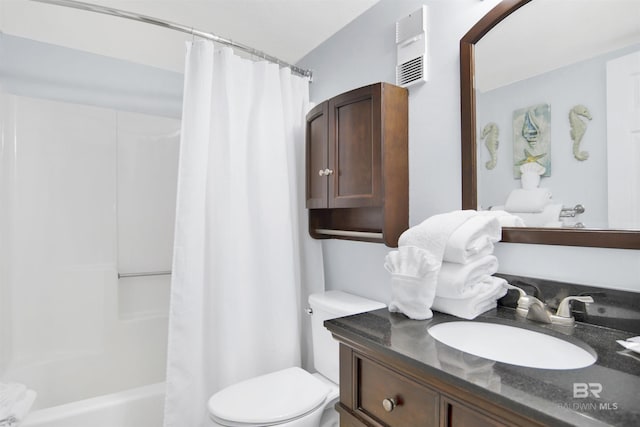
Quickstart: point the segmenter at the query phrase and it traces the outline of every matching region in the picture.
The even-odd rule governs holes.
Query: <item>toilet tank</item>
[[[312,341],[314,360],[314,368],[321,374],[336,384],[339,382],[339,345],[322,323],[326,320],[360,313],[387,307],[382,303],[340,291],[327,291],[322,293],[311,294],[308,299],[312,312]]]

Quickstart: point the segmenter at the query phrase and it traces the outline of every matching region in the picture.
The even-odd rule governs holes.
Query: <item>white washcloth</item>
[[[492,276],[486,280],[475,285],[473,289],[474,291],[473,296],[463,299],[458,299],[446,298],[435,296],[432,306],[434,310],[449,314],[466,319],[473,319],[479,315],[497,306],[497,300],[506,294],[507,290],[507,283],[504,279]]]
[[[534,213],[542,212],[545,206],[551,203],[552,195],[548,189],[544,188],[529,189],[531,190],[519,189],[512,190],[507,198],[505,205],[505,211],[519,213],[521,212]]]
[[[560,220],[560,213],[562,209],[562,204],[548,204],[540,213],[518,213],[517,215],[522,218],[527,227],[545,227],[558,226],[556,225]]]
[[[499,206],[496,206],[487,211],[478,211],[479,215],[484,215],[493,216],[497,218],[499,222],[501,227],[525,227],[525,222],[519,216],[506,212],[503,205]]]
[[[434,299],[437,282],[437,276],[441,262],[432,257],[428,251],[414,246],[405,246],[386,254],[384,267],[391,273],[391,283],[392,297],[388,307],[389,311],[402,313],[412,319],[423,320],[431,318],[433,314],[430,308]]]
[[[442,261],[463,264],[469,262],[475,258],[493,253],[494,243],[501,240],[501,226],[499,220],[493,216],[481,215],[476,215],[471,217],[452,232],[446,246]]]
[[[35,391],[27,389],[24,385],[15,383],[5,384],[0,382],[0,420],[13,420],[12,425],[17,426],[24,418],[28,413],[35,400],[37,395]]]
[[[498,271],[498,261],[496,257],[492,255],[487,255],[466,264],[443,262],[438,277],[436,292],[437,297],[457,299],[463,299],[474,295],[474,289],[475,285],[486,280]]]
[[[438,262],[424,249],[414,246],[402,246],[397,249],[388,253],[385,258],[384,266],[386,270],[392,274],[397,274],[407,276],[417,276],[422,277],[428,272],[437,267]]]

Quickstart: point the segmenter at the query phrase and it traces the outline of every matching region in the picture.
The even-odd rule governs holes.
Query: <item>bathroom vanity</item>
[[[459,351],[436,340],[428,332],[428,328],[436,324],[462,320],[436,311],[432,319],[424,321],[412,320],[401,314],[391,313],[385,309],[327,321],[325,325],[340,342],[340,402],[335,406],[341,415],[341,426],[535,426],[564,425],[569,426],[640,425],[640,358],[626,352],[615,342],[639,334],[578,322],[571,328],[540,324],[518,317],[513,309],[500,307],[478,317],[474,321],[506,324],[548,334],[589,347],[597,354],[597,362],[585,368],[564,370],[537,369],[496,362]]]

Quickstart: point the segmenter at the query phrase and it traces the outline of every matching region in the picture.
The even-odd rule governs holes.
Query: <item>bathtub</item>
[[[27,416],[20,427],[158,427],[162,425],[165,388],[165,383],[157,383],[110,394],[34,411]]]

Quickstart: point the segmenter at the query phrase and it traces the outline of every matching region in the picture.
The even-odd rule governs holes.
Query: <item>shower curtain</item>
[[[221,388],[247,378],[300,364],[300,282],[305,280],[305,259],[315,259],[314,265],[322,265],[320,247],[301,231],[303,207],[300,192],[303,183],[304,117],[308,107],[308,81],[274,65],[240,58],[227,48],[218,49],[210,41],[197,41],[187,45],[172,285],[164,427],[208,427],[207,399]]]

